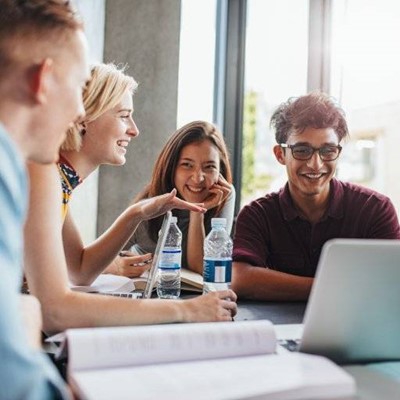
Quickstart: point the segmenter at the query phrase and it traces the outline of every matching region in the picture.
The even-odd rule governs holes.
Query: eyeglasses
[[[326,145],[319,148],[315,148],[309,145],[305,144],[298,144],[290,145],[285,143],[281,143],[279,147],[286,148],[290,148],[291,152],[294,159],[304,161],[310,160],[315,152],[317,151],[321,160],[324,161],[333,161],[337,159],[342,149],[341,145]]]

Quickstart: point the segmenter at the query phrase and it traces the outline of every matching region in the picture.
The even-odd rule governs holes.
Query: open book
[[[273,325],[266,320],[260,321],[179,324],[133,327],[72,329],[66,332],[69,358],[68,365],[68,376],[71,386],[82,399],[173,399],[206,399],[257,399],[284,400],[347,398],[355,393],[354,379],[335,364],[323,357],[296,353],[276,354],[276,338]]]
[[[131,279],[123,276],[119,276],[111,274],[100,274],[90,286],[76,286],[71,284],[70,286],[72,290],[90,293],[111,293],[115,292],[122,293],[128,293],[134,290],[143,290],[145,289],[148,277],[148,271],[147,271],[140,277]],[[203,286],[203,279],[201,275],[197,273],[184,268],[181,268],[181,289],[183,290],[197,292],[201,293]]]
[[[181,290],[201,293],[203,288],[203,279],[202,275],[185,268],[181,268]],[[148,274],[146,270],[141,277],[137,278],[132,278],[136,289],[143,290],[146,285]]]
[[[202,292],[203,288],[203,276],[195,272],[185,268],[181,268],[181,289],[183,290],[197,292]]]

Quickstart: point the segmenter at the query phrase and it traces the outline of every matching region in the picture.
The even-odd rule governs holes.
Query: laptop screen
[[[300,345],[300,351],[323,355],[341,364],[348,363],[391,360],[400,360],[399,336],[400,328],[400,240],[368,239],[335,239],[327,242],[324,246],[304,318],[304,331]]]
[[[154,287],[157,275],[159,261],[162,250],[164,247],[172,215],[171,211],[168,211],[165,215],[162,225],[160,230],[156,248],[154,252],[153,257],[152,265],[149,271],[145,289],[143,293],[143,298],[150,298]]]

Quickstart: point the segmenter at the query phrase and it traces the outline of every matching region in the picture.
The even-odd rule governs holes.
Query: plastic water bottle
[[[182,234],[177,225],[177,218],[172,216],[166,240],[165,245],[162,251],[159,264],[158,277],[157,294],[159,298],[168,299],[177,299],[180,295],[181,279],[180,275],[181,271],[181,263],[182,249],[181,251]]]
[[[233,245],[230,237],[226,230],[226,218],[213,218],[211,222],[212,229],[211,230],[205,239],[204,245],[203,290],[203,294],[213,291],[229,289],[231,284],[232,264],[232,249]]]

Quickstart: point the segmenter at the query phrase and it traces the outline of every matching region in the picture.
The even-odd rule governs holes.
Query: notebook
[[[346,364],[360,362],[400,360],[400,240],[342,239],[334,239],[324,245],[320,258],[315,279],[305,313],[303,331],[299,347],[301,352],[323,355],[340,364]]]

